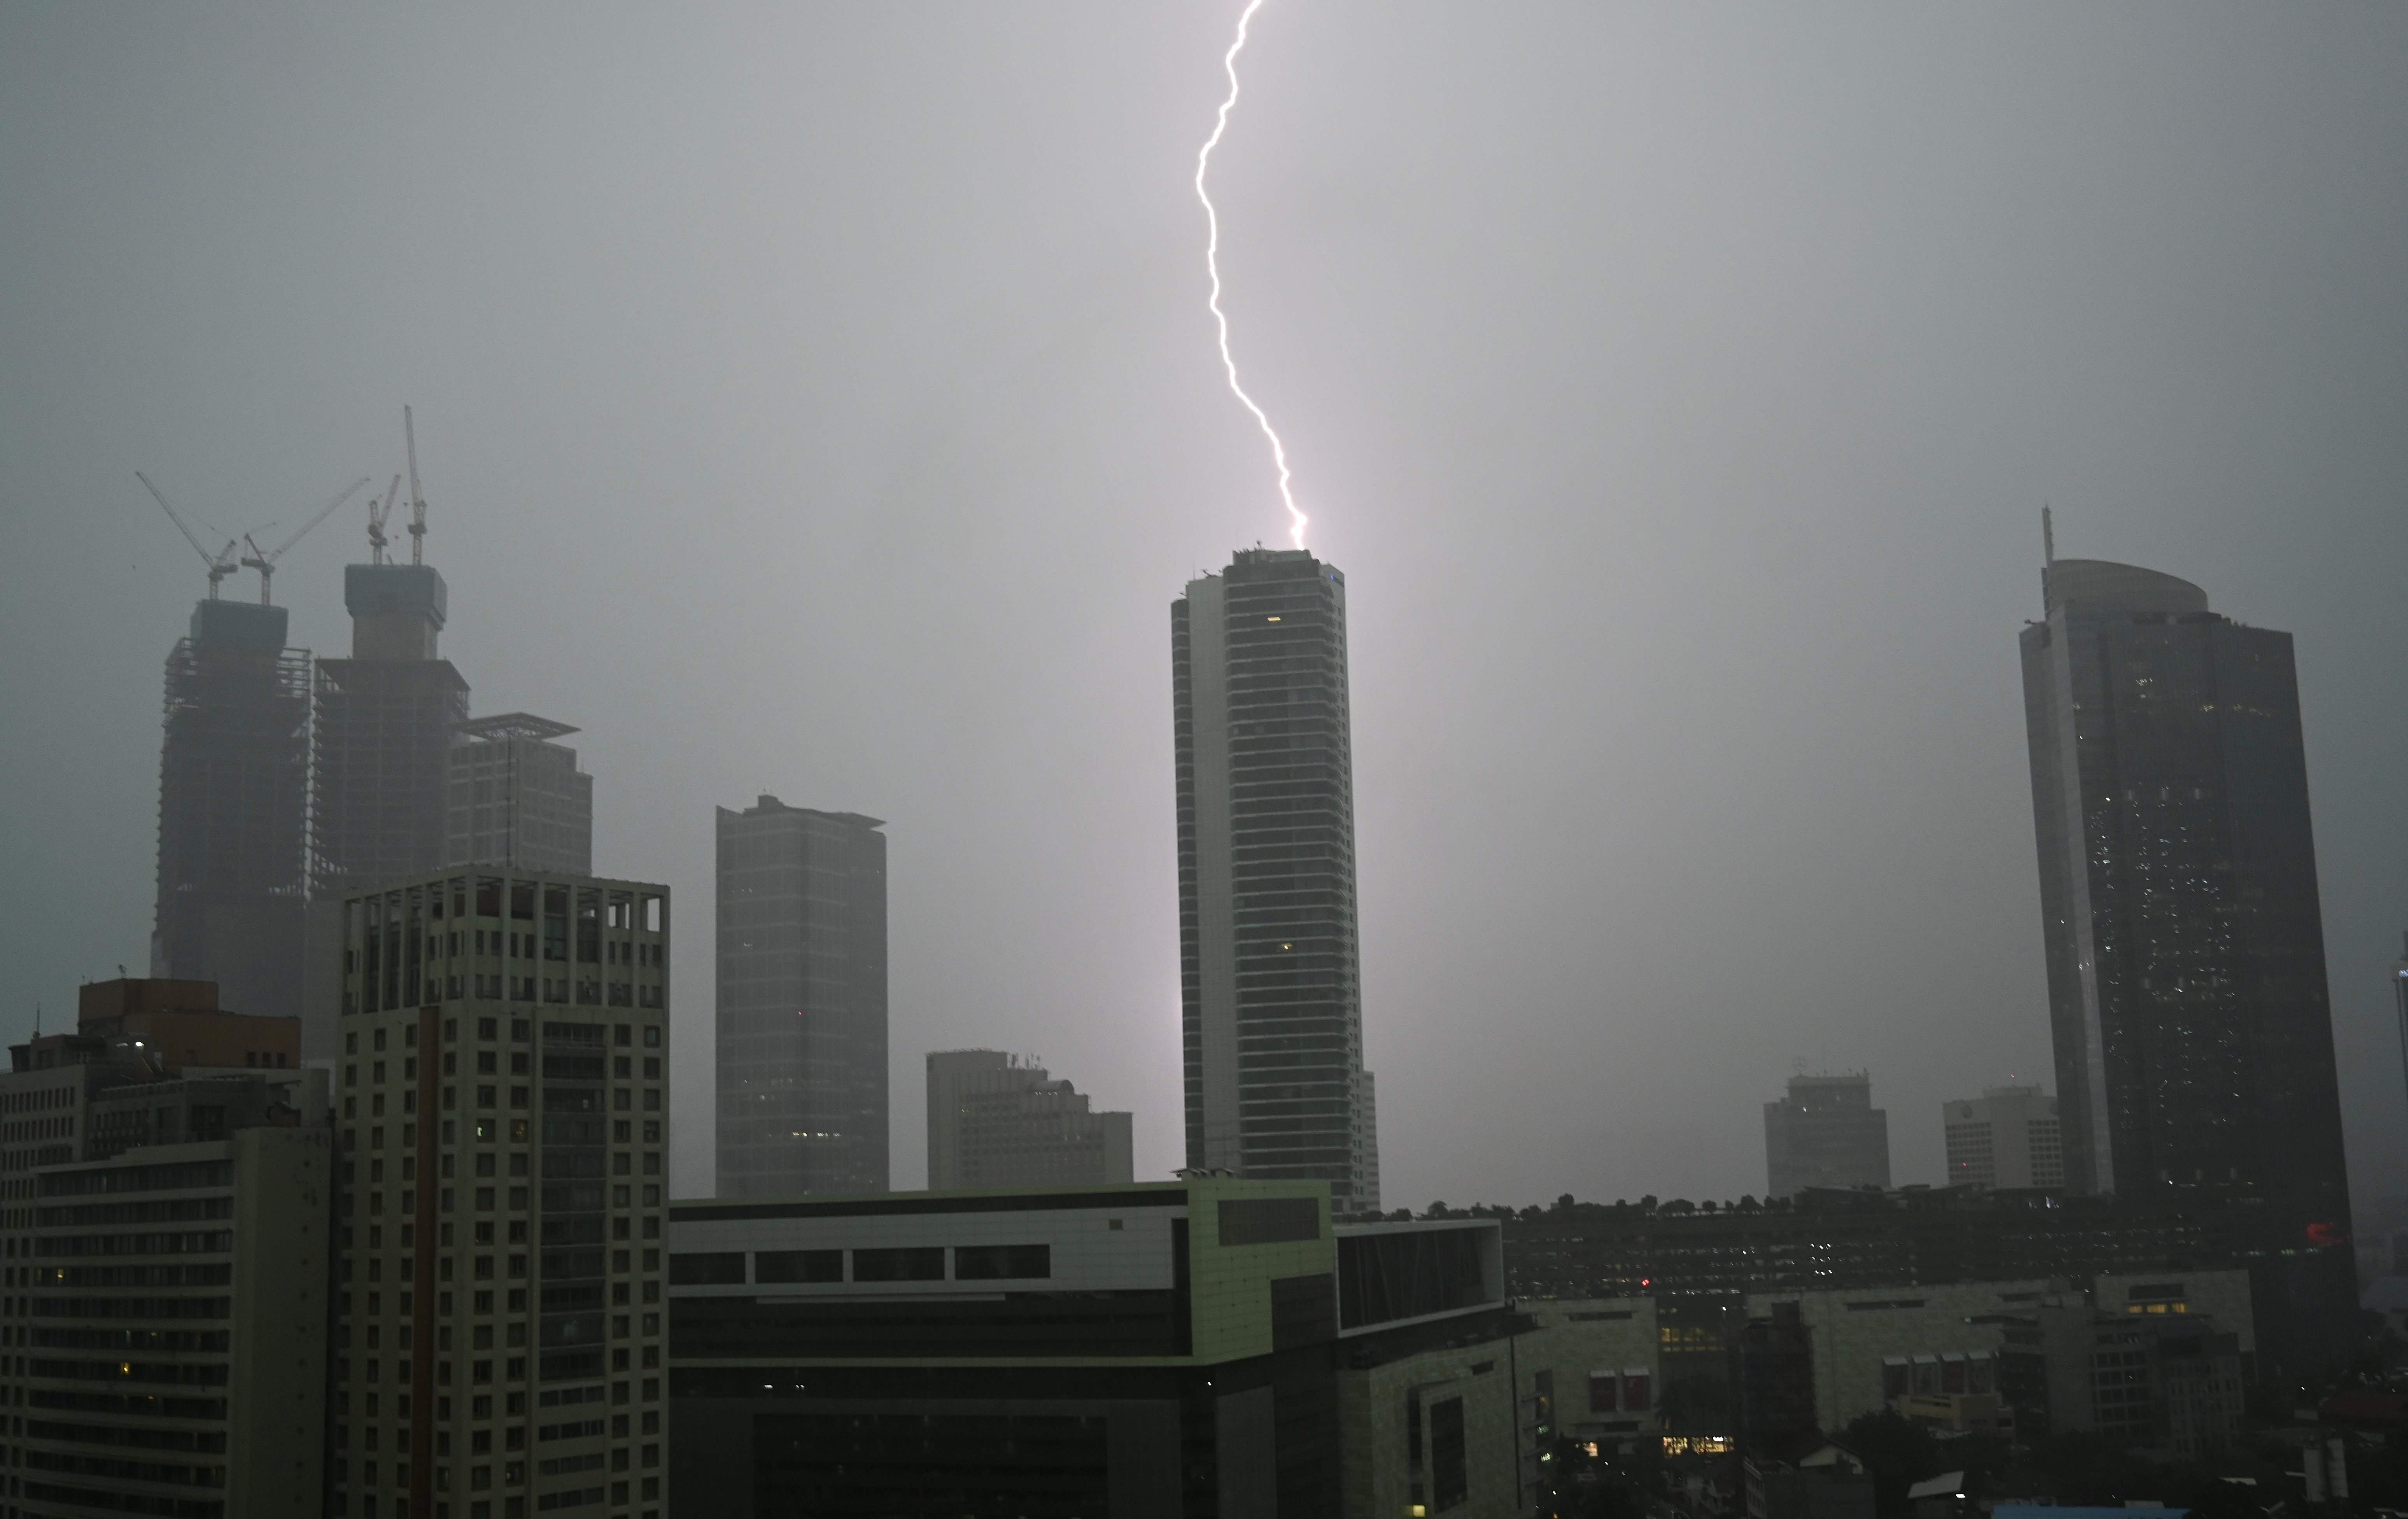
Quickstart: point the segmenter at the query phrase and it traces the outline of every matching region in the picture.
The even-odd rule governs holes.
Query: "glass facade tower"
[[[1372,1211],[1380,1205],[1371,1075],[1363,1069],[1344,585],[1342,574],[1302,550],[1240,550],[1225,572],[1194,580],[1171,608],[1187,1167],[1259,1178],[1326,1181],[1339,1212]]]
[[[783,1197],[809,1194],[882,1193],[890,1188],[885,847],[881,819],[795,808],[764,795],[751,810],[717,812],[717,1191],[724,1197]]]
[[[2026,626],[2021,643],[2066,1180],[2071,1189],[2185,1203],[2246,1202],[2265,1212],[2272,1246],[2292,1251],[2346,1241],[2348,1203],[2315,856],[2291,636],[2217,616],[2200,588],[2158,572],[2099,561],[2055,560],[2045,572],[2045,620]]]

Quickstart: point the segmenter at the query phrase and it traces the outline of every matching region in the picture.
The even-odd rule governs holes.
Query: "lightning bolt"
[[[1290,533],[1295,547],[1301,550],[1309,517],[1298,509],[1291,486],[1291,473],[1283,444],[1265,411],[1242,388],[1230,347],[1228,320],[1221,306],[1222,282],[1217,265],[1219,233],[1217,214],[1205,186],[1211,153],[1221,143],[1240,90],[1235,61],[1246,43],[1250,22],[1266,0],[1250,0],[1239,20],[1236,36],[1223,62],[1229,86],[1227,97],[1220,105],[1213,129],[1197,155],[1195,188],[1208,218],[1207,268],[1210,279],[1209,308],[1216,322],[1219,349],[1231,392],[1253,416],[1269,444],[1279,478],[1279,490],[1290,519]]]

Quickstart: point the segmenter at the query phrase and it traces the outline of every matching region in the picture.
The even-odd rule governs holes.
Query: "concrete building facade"
[[[1811,1187],[1851,1188],[1889,1186],[1890,1168],[1885,1111],[1871,1107],[1868,1073],[1837,1075],[1795,1075],[1788,1080],[1784,1098],[1764,1105],[1768,1177],[1767,1197],[1786,1197]]]
[[[64,1519],[94,1512],[173,1513],[189,1519],[313,1518],[322,1512],[323,1398],[332,1139],[325,1127],[250,1126],[217,1139],[130,1149],[115,1158],[45,1167],[36,1173],[33,1225],[7,1273],[28,1307],[17,1341],[23,1372],[12,1381],[9,1519]]]
[[[308,854],[311,668],[308,651],[286,647],[287,611],[282,608],[213,598],[196,604],[188,634],[166,660],[157,846],[157,890],[149,969],[152,977],[215,982],[230,1006],[248,1014],[292,1017],[301,1012]]]
[[[593,778],[578,769],[576,751],[552,740],[580,731],[573,726],[523,712],[465,721],[454,728],[451,754],[445,865],[490,865],[566,875],[586,875],[592,872]]]
[[[938,1191],[1110,1185],[1133,1182],[1131,1114],[1091,1111],[1090,1098],[1039,1067],[1001,1051],[967,1050],[931,1053],[927,1057],[927,1189]]]
[[[2061,1129],[2057,1101],[2037,1085],[1989,1087],[1979,1099],[1961,1099],[1942,1104],[1948,1184],[1992,1188],[2060,1190],[2066,1183]]]
[[[651,883],[535,873],[463,870],[391,882],[344,902],[339,1015],[336,1310],[330,1396],[333,1512],[347,1519],[418,1519],[448,1510],[454,1519],[504,1519],[564,1510],[608,1519],[660,1519],[668,1503],[663,1451],[664,1228],[668,1127],[667,891]]]
[[[722,1197],[762,1197],[883,1192],[890,1186],[885,839],[877,818],[795,808],[765,794],[752,809],[717,812],[717,1175]]]
[[[1363,1057],[1344,577],[1304,551],[1240,550],[1225,571],[1193,580],[1171,609],[1187,1165],[1189,1168],[1328,1182],[1342,1212],[1366,1213],[1379,1209],[1376,1114]]]
[[[672,1211],[672,1444],[681,1496],[711,1512],[952,1513],[981,1503],[996,1512],[1143,1516],[1387,1515],[1412,1512],[1519,1519],[1535,1502],[1541,1455],[1555,1436],[1555,1388],[1576,1385],[1596,1369],[1652,1366],[1643,1303],[1541,1305],[1548,1318],[1506,1304],[1494,1221],[1333,1226],[1327,1183],[1195,1177],[1117,1188],[679,1204]]]

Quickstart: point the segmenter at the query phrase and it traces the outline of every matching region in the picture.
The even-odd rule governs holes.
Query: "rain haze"
[[[1388,1206],[1762,1192],[1762,1105],[1793,1070],[1870,1069],[1901,1182],[1942,1181],[1941,1101],[2052,1073],[2016,631],[2040,612],[2041,505],[2054,504],[2059,553],[2138,563],[2194,580],[2232,618],[2296,633],[2352,1183],[2362,1204],[2401,1193],[2408,1120],[2386,981],[2408,915],[2408,11],[2396,7],[1454,7],[1271,0],[1241,61],[1245,92],[1211,165],[1233,349],[1287,444],[1313,548],[1348,577],[1365,1025]],[[351,478],[399,470],[407,402],[452,612],[442,641],[483,711],[558,717],[595,781],[595,870],[673,888],[676,1191],[711,1190],[712,811],[765,794],[889,824],[895,1184],[921,1183],[923,1054],[972,1044],[1037,1053],[1106,1108],[1133,1110],[1141,1179],[1182,1164],[1168,604],[1190,577],[1286,531],[1268,453],[1218,367],[1192,179],[1237,6],[152,7],[15,4],[0,10],[0,513],[7,546],[0,937],[9,1039],[71,1007],[76,983],[148,962],[163,661],[204,588],[202,567],[134,477],[226,530],[302,519]],[[366,556],[356,503],[294,548],[275,580],[297,645],[347,653],[340,566]]]

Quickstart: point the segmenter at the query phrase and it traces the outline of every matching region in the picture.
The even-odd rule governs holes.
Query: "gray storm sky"
[[[2386,989],[2408,889],[2408,10],[2398,7],[1437,7],[1271,0],[1243,60],[1245,94],[1214,165],[1234,344],[1288,443],[1318,550],[1349,576],[1367,1039],[1390,1205],[1760,1191],[1760,1105],[1793,1068],[1871,1068],[1902,1182],[1941,1179],[1940,1101],[2051,1073],[2015,631],[2039,610],[2039,506],[2055,502],[2060,552],[2139,562],[2202,583],[2220,611],[2297,634],[2354,1186],[2362,1201],[2404,1192],[2402,1061]],[[924,1052],[975,1043],[1032,1052],[1136,1124],[1140,1175],[1180,1163],[1168,604],[1189,576],[1283,530],[1265,451],[1217,370],[1190,179],[1238,6],[330,7],[0,4],[0,635],[2,1033],[148,954],[162,662],[204,580],[133,472],[228,527],[295,515],[356,476],[400,468],[400,406],[412,403],[454,658],[480,712],[526,709],[570,722],[597,790],[596,868],[675,889],[678,1189],[710,1182],[711,809],[757,795],[890,820],[896,1183],[921,1184]],[[365,554],[356,507],[293,551],[277,580],[299,644],[346,653],[338,566]]]

